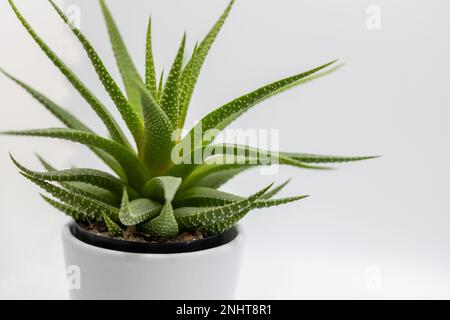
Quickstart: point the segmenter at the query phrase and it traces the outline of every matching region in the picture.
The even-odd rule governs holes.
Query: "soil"
[[[89,232],[99,236],[121,240],[136,242],[147,243],[164,243],[185,242],[189,242],[205,238],[200,230],[192,230],[181,233],[174,239],[163,240],[152,237],[147,234],[137,231],[135,226],[125,228],[124,232],[122,237],[112,237],[107,230],[106,225],[102,222],[98,222],[92,223],[78,223],[78,225]]]

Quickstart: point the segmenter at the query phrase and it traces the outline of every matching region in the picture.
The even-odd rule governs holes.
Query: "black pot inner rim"
[[[220,234],[202,239],[186,242],[158,243],[146,243],[121,240],[96,235],[79,226],[76,222],[72,222],[69,227],[70,231],[74,237],[85,243],[101,248],[124,252],[137,253],[170,254],[192,252],[214,248],[228,243],[235,239],[238,233],[237,228],[234,226],[230,229]]]

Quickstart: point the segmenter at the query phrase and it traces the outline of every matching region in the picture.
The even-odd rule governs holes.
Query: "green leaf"
[[[157,92],[156,99],[159,103],[161,101],[162,93],[164,89],[164,69],[161,71],[160,78]]]
[[[175,217],[179,225],[185,228],[195,228],[216,223],[222,219],[233,216],[242,211],[243,210],[251,208],[252,204],[270,189],[272,184],[253,195],[247,198],[222,206],[206,209],[198,208],[197,211],[188,210],[181,208],[175,210]]]
[[[202,228],[203,233],[207,236],[211,236],[215,235],[220,234],[228,230],[242,219],[253,209],[249,208],[248,208],[241,211],[230,217],[225,218],[204,226]]]
[[[146,71],[145,75],[146,81],[146,87],[148,91],[152,94],[155,99],[158,99],[157,94],[158,96],[158,89],[156,79],[155,63],[154,61],[152,43],[152,22],[150,16],[148,23],[147,33],[146,46]]]
[[[148,222],[140,226],[143,231],[154,237],[164,239],[170,239],[176,237],[178,234],[179,230],[177,222],[175,219],[173,210],[170,202],[166,202],[159,216]]]
[[[306,198],[308,196],[300,196],[294,197],[272,200],[263,200],[259,199],[254,202],[250,208],[245,209],[238,213],[230,217],[226,217],[215,222],[214,223],[205,225],[202,229],[206,235],[213,235],[223,233],[229,229],[249,213],[252,209],[259,208],[266,208],[280,205],[285,204]]]
[[[106,214],[111,217],[118,217],[118,209],[100,201],[92,199],[82,195],[77,194],[51,184],[46,182],[42,180],[36,179],[25,174],[26,173],[21,173],[24,177],[31,181],[53,196],[66,204],[76,208],[80,211],[84,213],[88,218],[98,218],[102,216],[102,214]]]
[[[100,4],[107,27],[115,58],[124,83],[130,105],[134,108],[135,113],[142,119],[142,110],[139,92],[134,83],[144,84],[134,64],[117,26],[106,4],[103,0],[100,0]]]
[[[78,28],[71,26],[69,21],[65,14],[60,10],[52,0],[48,0],[65,23],[70,26],[73,33],[81,43],[95,70],[102,84],[119,111],[122,117],[137,143],[139,144],[141,140],[143,131],[143,124],[139,114],[128,102],[124,95],[102,61],[98,54],[89,41]]]
[[[178,128],[183,128],[187,111],[200,73],[205,60],[210,49],[228,16],[234,3],[234,0],[232,0],[218,20],[194,52],[194,53],[184,70],[182,77],[184,80],[180,98],[180,116],[178,124]]]
[[[250,165],[234,164],[203,164],[198,166],[195,170],[184,179],[182,184],[179,190],[185,190],[190,188],[194,186],[203,187],[207,187],[217,189],[232,178],[238,174],[250,168],[255,167]]]
[[[120,199],[118,199],[117,195],[112,192],[101,187],[86,183],[82,182],[74,181],[63,181],[57,183],[69,191],[82,195],[86,197],[104,202],[111,205],[116,206],[120,203]],[[51,173],[59,171],[37,154],[37,157],[46,170]],[[33,171],[22,171],[33,177]],[[127,187],[135,194],[135,191],[128,186]],[[47,180],[42,178],[41,180]],[[35,178],[39,177],[34,176]]]
[[[108,231],[112,237],[122,237],[123,235],[123,231],[118,224],[117,224],[110,218],[105,214],[102,215],[102,216],[105,223],[107,227]]]
[[[95,200],[103,202],[114,207],[120,206],[120,196],[108,190],[89,184],[81,182],[61,182],[60,185],[68,191]]]
[[[263,208],[267,208],[286,204],[300,200],[310,197],[307,195],[304,195],[300,196],[290,197],[278,199],[259,199],[253,203],[253,208],[259,208],[257,209]]]
[[[22,136],[34,136],[54,138],[62,139],[83,144],[89,146],[99,148],[103,150],[115,158],[121,165],[124,169],[128,178],[130,185],[138,191],[146,182],[149,178],[149,173],[142,165],[133,153],[121,145],[117,143],[103,138],[90,133],[69,129],[61,128],[63,129],[56,128],[54,129],[42,129],[22,131],[11,131],[3,132],[2,134]]]
[[[343,156],[321,155],[301,153],[290,153],[282,152],[281,154],[284,156],[289,157],[304,163],[335,163],[352,162],[372,159],[380,157],[378,156]]]
[[[107,109],[65,64],[36,33],[18,10],[12,0],[8,0],[9,3],[19,20],[34,40],[53,63],[62,73],[73,86],[88,103],[103,122],[108,130],[113,140],[121,144],[126,147],[132,149],[124,134]]]
[[[22,165],[10,154],[10,156],[14,164],[22,171],[30,176],[41,180],[59,182],[81,182],[93,185],[113,192],[117,194],[121,194],[125,185],[117,178],[105,172],[93,169],[71,169],[58,171],[42,172],[33,171]],[[134,196],[138,195],[134,190]]]
[[[178,101],[180,82],[181,71],[182,67],[185,48],[186,40],[186,34],[184,34],[181,44],[167,79],[166,85],[163,92],[161,102],[161,107],[164,111],[170,120],[172,124],[172,128],[177,128],[179,114]]]
[[[145,198],[136,199],[130,202],[129,201],[128,193],[127,193],[126,188],[123,193],[121,206],[119,214],[120,221],[126,226],[133,226],[152,219],[159,215],[163,206],[159,203]]]
[[[16,83],[29,93],[30,95],[40,103],[51,113],[59,120],[65,125],[70,128],[79,130],[83,131],[92,132],[89,128],[69,112],[63,108],[58,105],[47,97],[30,86],[26,84],[17,78],[8,73],[4,70],[0,68],[0,72],[1,72],[7,77]]]
[[[143,144],[142,148],[140,148],[140,157],[150,171],[154,175],[159,175],[166,170],[167,167],[170,163],[172,149],[174,145],[174,141],[172,141],[172,126],[169,119],[157,103],[144,87],[140,87],[141,98],[144,115],[144,120],[145,124]]]
[[[190,175],[194,170],[212,158],[219,155],[227,155],[234,156],[234,159],[238,159],[238,164],[252,166],[280,164],[281,165],[288,165],[306,169],[312,169],[325,170],[330,168],[305,164],[299,161],[281,154],[244,145],[230,144],[215,144],[196,149],[191,152],[191,159],[190,163],[183,163],[172,166],[166,173],[167,175],[179,177],[184,179]],[[197,164],[192,161],[193,156],[197,151],[201,152],[203,163],[201,164]]]
[[[236,119],[251,108],[264,100],[270,97],[294,86],[301,83],[302,80],[327,67],[336,62],[337,61],[333,61],[303,73],[269,84],[236,99],[213,111],[206,116],[194,127],[184,139],[189,139],[190,143],[194,143],[196,138],[195,132],[200,132],[204,133],[211,129],[215,129],[219,131],[223,130],[227,126]],[[209,144],[211,141],[202,141],[203,144]]]
[[[160,177],[155,177],[148,181],[141,192],[143,196],[153,199],[160,202],[171,202],[174,198],[180,185],[181,185],[182,180],[179,178],[167,176]]]
[[[180,87],[178,100],[179,118],[177,125],[179,129],[183,128],[187,114],[188,109],[188,105],[186,103],[187,96],[192,95],[193,92],[189,92],[190,89],[189,82],[193,81],[194,66],[195,67],[194,63],[188,63],[182,71],[180,78]],[[196,43],[190,61],[195,61],[198,49],[198,43]]]
[[[234,202],[239,201],[243,199],[243,197],[238,196],[228,193],[220,191],[215,189],[203,187],[193,187],[184,192],[177,195],[174,201],[174,207],[209,207],[220,206]]]
[[[289,182],[290,184],[291,179],[289,179],[285,181],[285,182],[278,186],[274,188],[262,196],[261,199],[270,199],[280,192]]]
[[[50,171],[57,171],[57,169],[53,166],[41,156],[38,154],[36,154],[36,156],[41,164],[44,168],[45,170]]]
[[[15,82],[28,92],[29,94],[39,102],[50,112],[57,118],[65,125],[69,128],[82,131],[93,133],[89,128],[69,112],[55,103],[47,97],[41,93],[14,77],[8,73],[1,69],[0,70],[3,74]],[[115,172],[121,177],[124,177],[124,173],[123,170],[117,162],[107,154],[100,150],[95,148],[90,148],[97,156]]]
[[[81,221],[86,219],[88,218],[84,212],[74,207],[54,200],[42,194],[41,195],[41,196],[45,201],[58,210],[77,221]]]
[[[171,202],[173,199],[181,183],[181,179],[173,177],[155,177],[149,181],[142,191],[143,195],[152,199],[165,203],[161,213],[154,219],[142,225],[144,231],[152,236],[159,238],[167,239],[175,237],[179,231],[177,222],[175,219]]]

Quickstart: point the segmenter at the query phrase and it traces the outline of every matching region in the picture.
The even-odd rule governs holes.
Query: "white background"
[[[188,121],[190,125],[203,115],[233,98],[267,83],[338,58],[346,65],[333,74],[292,90],[261,104],[234,124],[234,128],[280,129],[282,150],[332,154],[382,154],[383,158],[362,163],[343,165],[337,171],[317,172],[282,167],[278,176],[260,176],[257,171],[247,173],[230,182],[224,189],[246,195],[274,180],[280,182],[289,177],[295,178],[282,195],[311,194],[310,199],[282,207],[254,212],[243,221],[249,239],[237,298],[326,298],[450,298],[449,138],[450,94],[449,2],[444,0],[425,1],[239,0],[210,54],[199,82]],[[33,153],[38,152],[61,168],[76,165],[101,167],[100,163],[82,147],[59,141],[0,137],[0,298],[67,298],[59,230],[67,219],[46,205],[38,195],[38,190],[17,173],[7,156],[10,151],[26,165],[39,168]],[[148,0],[130,1],[108,0],[137,65],[143,66],[146,22],[150,11],[153,17],[156,58],[159,68],[170,65],[184,29],[188,30],[189,49],[205,34],[226,5],[226,0]],[[92,125],[100,124],[95,116],[40,51],[15,18],[5,0],[0,0],[0,65],[53,98]],[[80,46],[45,0],[17,0],[17,4],[38,32],[106,103],[111,106]],[[0,130],[58,126],[58,122],[12,82],[0,76]],[[115,77],[119,79],[98,4],[91,0],[57,2],[65,9],[72,3],[81,7],[81,27],[100,52]],[[377,4],[381,10],[381,30],[367,29],[367,7]]]

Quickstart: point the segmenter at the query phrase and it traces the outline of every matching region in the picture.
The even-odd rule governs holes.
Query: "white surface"
[[[234,124],[234,128],[280,128],[283,150],[338,154],[383,154],[383,159],[345,166],[334,172],[308,172],[291,168],[282,168],[278,177],[258,176],[257,172],[248,172],[225,187],[237,193],[248,194],[275,179],[279,181],[291,176],[295,179],[282,195],[312,194],[305,202],[253,213],[244,222],[249,239],[238,297],[248,298],[450,298],[450,233],[449,162],[450,71],[449,18],[450,3],[444,0],[380,1],[351,1],[247,0],[238,2],[209,57],[199,84],[188,120],[191,124],[214,107],[263,84],[339,57],[346,64],[338,72],[267,101]],[[16,173],[8,158],[8,151],[27,164],[38,167],[32,153],[38,151],[62,168],[74,164],[99,166],[98,161],[81,147],[64,142],[0,137],[0,165],[2,177],[0,187],[0,296],[4,298],[65,298],[59,231],[65,219],[52,210],[38,197],[36,189]],[[145,26],[150,8],[154,20],[156,57],[166,68],[172,60],[182,32],[188,30],[190,48],[206,32],[227,2],[199,0],[191,2],[171,0],[136,1],[131,8],[128,1],[110,0],[111,8],[121,27],[137,64],[143,66]],[[87,107],[39,51],[14,18],[5,1],[0,1],[1,65],[65,105],[92,125],[98,123]],[[16,1],[36,28],[104,101],[110,104],[81,50],[45,1]],[[57,122],[21,90],[0,76],[1,101],[0,129],[56,126]],[[82,28],[101,53],[117,79],[118,75],[107,41],[107,36],[95,0],[73,1],[82,8]],[[374,3],[381,8],[382,25],[380,30],[368,30],[366,9]],[[381,272],[381,277],[366,272],[367,268]]]

